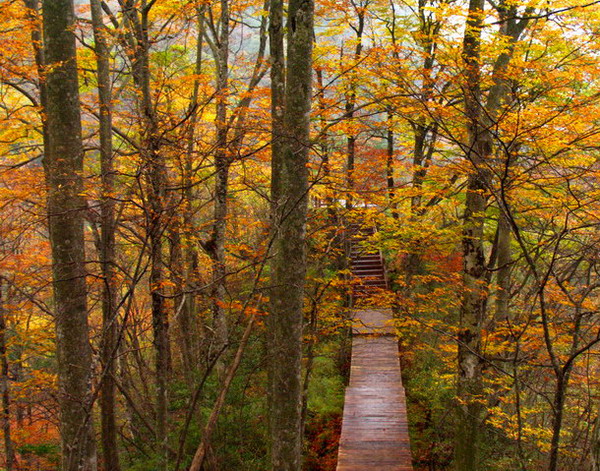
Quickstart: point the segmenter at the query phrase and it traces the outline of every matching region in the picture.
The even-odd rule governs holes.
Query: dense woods
[[[0,469],[30,471],[335,470],[349,360],[352,309],[361,303],[392,308],[406,395],[414,470],[497,470],[600,471],[600,2],[581,0],[263,0],[0,0]],[[372,289],[365,295],[349,264],[352,245],[382,252],[389,289]]]

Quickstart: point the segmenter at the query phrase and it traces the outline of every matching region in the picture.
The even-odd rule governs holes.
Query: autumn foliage
[[[348,228],[354,223],[378,229],[363,245],[383,252],[391,288],[369,301],[393,307],[407,396],[415,470],[455,469],[471,459],[469,470],[600,470],[600,55],[600,6],[586,1],[323,0],[316,3],[308,175],[308,220],[302,240],[307,252],[302,359],[302,424],[306,470],[334,470],[348,360],[353,281],[348,263]],[[113,434],[120,470],[181,470],[189,467],[200,443],[205,451],[204,470],[268,470],[269,303],[276,238],[271,173],[273,131],[269,10],[274,3],[248,0],[122,0],[100,3],[109,67],[112,159],[108,173],[102,157],[100,83],[97,42],[89,3],[77,2],[74,20],[84,152],[83,188],[89,340],[92,354],[91,421],[98,439],[99,468],[109,471],[102,453],[103,434]],[[36,0],[0,1],[0,387],[3,464],[7,470],[59,470],[61,458],[55,298],[47,212],[45,83],[51,68],[45,63],[41,4]],[[114,428],[102,428],[100,400],[108,377],[114,384]],[[114,253],[106,260],[106,207],[114,209]],[[465,447],[465,410],[477,440]]]

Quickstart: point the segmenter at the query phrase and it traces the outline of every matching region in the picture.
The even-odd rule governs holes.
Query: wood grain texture
[[[339,449],[337,471],[377,470],[382,471],[412,471],[412,467],[404,389],[402,384],[396,337],[391,322],[391,311],[368,309],[355,312],[350,382],[346,390],[342,430]]]

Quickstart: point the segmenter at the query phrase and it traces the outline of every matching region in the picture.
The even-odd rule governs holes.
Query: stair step
[[[352,259],[351,262],[352,266],[362,267],[364,266],[368,266],[376,264],[383,266],[383,260],[378,256],[376,257],[363,257],[355,259]]]
[[[357,266],[355,265],[351,267],[352,272],[369,273],[381,273],[385,272],[383,264],[379,263],[376,264],[372,264],[362,265]]]
[[[389,288],[385,277],[385,269],[382,257],[380,252],[377,248],[366,247],[368,240],[375,234],[376,230],[373,226],[362,226],[356,223],[349,224],[347,233],[350,244],[350,267],[354,281],[352,289],[352,294],[355,299],[367,299]]]
[[[377,270],[361,271],[353,271],[353,274],[358,277],[364,278],[365,277],[370,277],[375,278],[384,279],[384,271],[381,269]]]
[[[354,259],[361,259],[365,258],[370,259],[380,259],[381,257],[379,253],[377,252],[370,252],[372,253],[364,252],[358,252],[354,253],[351,253],[351,258]]]
[[[376,266],[381,267],[383,267],[383,263],[381,259],[379,258],[377,259],[372,259],[353,261],[352,262],[351,266],[354,268],[367,268]]]
[[[383,279],[374,279],[376,280],[362,279],[364,280],[360,280],[360,285],[369,286],[378,286],[387,287],[387,282]]]
[[[387,289],[384,287],[373,287],[369,288],[360,290],[354,290],[353,293],[353,297],[356,299],[370,298],[378,295],[385,291]]]
[[[384,267],[380,265],[376,267],[359,268],[353,267],[351,271],[353,272],[351,273],[359,273],[363,275],[363,276],[374,275],[372,276],[383,275],[385,272]]]
[[[383,273],[385,272],[384,268],[382,264],[376,264],[378,265],[368,266],[361,266],[359,267],[353,266],[351,270],[354,273]]]

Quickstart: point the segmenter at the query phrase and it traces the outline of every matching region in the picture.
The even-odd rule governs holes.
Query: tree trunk
[[[346,165],[346,185],[348,193],[346,200],[346,209],[352,209],[354,204],[354,196],[352,193],[355,188],[356,140],[356,136],[347,136]],[[352,118],[354,114],[353,107],[346,107],[349,118]]]
[[[560,434],[562,427],[564,408],[568,383],[568,375],[562,374],[558,376],[554,396],[553,404],[554,416],[552,426],[552,435],[548,471],[556,471],[558,468],[559,448],[560,442]]]
[[[486,309],[486,290],[484,286],[486,271],[484,248],[484,226],[489,176],[485,172],[482,164],[489,154],[488,142],[484,139],[485,133],[480,123],[482,97],[481,93],[480,48],[484,0],[470,0],[468,20],[464,38],[463,59],[465,63],[465,111],[467,119],[468,141],[467,159],[472,163],[473,169],[468,177],[466,200],[463,221],[463,293],[460,311],[458,339],[458,377],[457,394],[459,403],[456,433],[455,467],[462,471],[470,471],[479,469],[479,457],[480,429],[483,406],[481,400],[483,389],[481,374],[482,365],[481,356],[481,331]]]
[[[83,153],[81,133],[80,110],[74,29],[74,9],[72,0],[43,0],[43,15],[45,55],[48,72],[45,77],[47,92],[45,112],[48,134],[48,144],[45,150],[44,161],[48,191],[47,211],[52,257],[57,353],[62,451],[62,470],[67,471],[96,470],[97,464],[93,427],[90,387],[92,373],[91,354],[88,335],[86,271],[85,266],[84,214],[86,207],[83,191]]]
[[[173,286],[172,292],[174,311],[174,317],[176,322],[178,342],[181,349],[181,356],[183,369],[189,384],[193,384],[192,373],[196,361],[193,356],[192,342],[194,329],[190,316],[188,298],[194,294],[187,292],[186,266],[183,257],[181,232],[182,234],[181,219],[176,216],[171,219],[171,223],[169,229],[169,258],[170,276]]]
[[[509,45],[499,55],[494,63],[492,84],[484,104],[481,88],[481,33],[484,17],[484,0],[469,0],[469,14],[463,42],[463,58],[465,65],[464,97],[468,139],[466,151],[466,157],[473,167],[467,182],[467,191],[463,221],[463,275],[464,293],[461,301],[458,340],[458,379],[457,394],[459,400],[455,458],[457,469],[468,471],[479,469],[478,444],[483,411],[481,400],[483,392],[482,378],[481,331],[485,321],[488,290],[488,276],[484,251],[484,234],[485,212],[492,181],[488,163],[492,152],[493,142],[489,129],[496,124],[499,109],[507,94],[508,88],[505,73],[513,55],[515,45],[528,23],[528,15],[533,12],[529,7],[521,19],[517,14],[516,5],[508,5],[503,0],[496,6],[502,19],[501,33],[509,36]]]
[[[24,0],[25,5],[28,10],[28,15],[32,25],[31,36],[31,40],[38,77],[37,87],[39,91],[39,99],[40,105],[44,110],[47,105],[47,90],[46,81],[44,77],[45,62],[43,42],[43,33],[39,26],[39,0]],[[42,132],[44,148],[48,147],[48,129],[47,120],[42,120]]]
[[[316,79],[318,89],[317,96],[319,115],[319,120],[320,130],[322,134],[319,138],[320,156],[322,161],[323,179],[323,183],[326,189],[325,203],[330,221],[333,227],[336,220],[336,210],[334,205],[334,201],[331,176],[330,147],[329,139],[326,132],[327,124],[326,115],[327,107],[325,99],[325,87],[323,81],[323,73],[321,68],[315,70],[316,75]],[[335,231],[334,226],[331,232]]]
[[[102,371],[100,400],[101,414],[101,437],[103,453],[104,467],[113,471],[120,471],[120,466],[117,439],[117,428],[115,412],[115,363],[118,328],[117,309],[117,289],[115,285],[115,214],[113,197],[114,181],[112,134],[112,118],[110,68],[110,52],[108,47],[100,0],[90,0],[96,54],[99,103],[99,113],[100,157],[102,188],[101,221],[101,237],[100,254],[103,282],[102,305],[102,326],[101,353]]]
[[[398,214],[395,198],[394,161],[394,140],[393,119],[391,111],[388,110],[388,127],[386,137],[387,150],[386,161],[386,172],[388,196],[388,204],[394,219],[398,219],[399,215]]]
[[[149,280],[150,284],[153,330],[153,341],[155,352],[156,384],[156,439],[159,446],[160,460],[160,470],[168,470],[168,433],[167,429],[168,415],[168,382],[170,367],[169,327],[164,295],[162,286],[164,278],[163,242],[164,220],[164,198],[165,178],[162,159],[156,151],[151,151],[148,156],[150,165],[149,175],[147,175],[149,182],[150,213],[149,218],[150,253],[151,267]]]
[[[284,132],[285,82],[284,32],[283,17],[283,0],[271,0],[270,4],[269,33],[270,57],[271,67],[270,71],[271,85],[271,115],[272,123],[271,135],[272,139],[271,146],[272,157],[271,168],[271,191],[272,219],[276,218],[281,190],[282,159]]]
[[[590,453],[591,457],[592,467],[591,471],[600,471],[600,415],[598,415],[595,421],[591,443],[591,449]]]
[[[510,272],[511,274],[511,264],[512,260],[510,243],[511,241],[511,231],[509,222],[506,215],[501,211],[499,215],[498,224],[497,268],[496,318],[496,322],[506,322],[509,318],[509,308],[511,281]]]
[[[195,453],[194,457],[190,466],[189,471],[200,471],[205,460],[213,432],[224,405],[226,397],[232,382],[239,367],[250,337],[255,320],[254,314],[252,315],[240,340],[235,356],[224,377],[222,386],[216,401],[203,431],[201,443]]]
[[[229,7],[228,0],[221,0],[221,28],[219,36],[219,47],[216,59],[217,75],[216,98],[216,129],[217,137],[215,157],[215,183],[214,220],[212,240],[213,244],[212,250],[213,274],[212,303],[214,330],[214,339],[213,346],[215,354],[221,354],[226,347],[228,340],[228,329],[225,310],[223,304],[226,297],[226,258],[225,248],[228,206],[228,186],[230,163],[228,152],[228,132],[227,111],[228,79],[229,69],[228,65],[229,51]],[[219,361],[217,365],[219,371],[222,372],[223,363]]]
[[[282,4],[275,0],[271,5],[271,41],[274,67],[279,68],[270,75],[276,79],[272,84],[274,102],[272,107],[274,135],[272,178],[275,183],[272,197],[274,208],[272,228],[274,238],[271,271],[270,313],[268,317],[269,332],[271,469],[279,471],[301,470],[302,439],[301,432],[302,391],[301,370],[302,347],[303,304],[306,269],[306,229],[308,190],[308,160],[310,141],[309,136],[311,93],[314,4],[312,0],[290,0],[288,7],[287,48],[287,68],[283,88],[283,56]],[[280,93],[285,89],[284,100]]]
[[[167,170],[164,158],[161,152],[159,121],[154,104],[151,86],[150,63],[149,17],[151,5],[142,0],[139,10],[132,8],[123,9],[123,14],[130,29],[130,36],[126,39],[134,45],[130,57],[134,82],[139,91],[142,123],[140,149],[144,171],[143,176],[147,187],[146,230],[150,241],[149,246],[150,269],[149,282],[153,330],[153,344],[155,352],[156,422],[156,439],[159,457],[159,471],[168,470],[168,384],[171,366],[168,316],[163,289],[165,279],[164,258],[164,234],[168,227],[166,190],[167,182]],[[125,47],[133,45],[127,43]]]
[[[199,329],[195,322],[196,306],[196,289],[198,285],[198,248],[195,238],[194,212],[193,203],[196,198],[193,182],[194,172],[194,157],[196,129],[196,125],[198,118],[200,79],[196,78],[193,84],[192,95],[190,101],[190,116],[186,150],[183,180],[184,194],[183,217],[183,228],[182,233],[184,240],[182,245],[185,268],[185,292],[186,296],[181,307],[181,312],[177,317],[181,333],[187,332],[184,354],[187,358],[185,362],[189,368],[186,374],[191,385],[193,376],[198,364],[197,358],[200,354],[200,348]],[[204,20],[206,4],[202,3],[196,10],[198,32],[196,47],[195,76],[199,77],[202,71],[203,41],[205,26]]]
[[[0,370],[0,389],[2,397],[2,425],[4,440],[4,444],[6,471],[12,471],[15,463],[15,455],[14,448],[11,436],[10,408],[11,404],[10,396],[9,369],[7,345],[7,321],[5,309],[5,293],[4,280],[0,276]]]
[[[353,197],[352,193],[355,188],[356,143],[356,135],[351,134],[347,136],[346,177],[346,184],[348,193],[346,203],[346,208],[350,210],[353,206]],[[365,20],[364,22],[365,8],[356,9],[357,15],[358,24],[355,30],[356,34],[356,44],[354,54],[354,61],[356,62],[360,59],[362,51],[362,38],[364,30]],[[352,122],[356,109],[356,84],[351,79],[350,89],[346,96],[345,117],[349,122]]]
[[[426,209],[423,205],[423,196],[422,190],[428,167],[434,153],[437,136],[437,124],[430,122],[425,117],[417,119],[412,125],[414,139],[412,181],[413,195],[410,202],[411,220],[415,221],[426,213]],[[440,21],[430,12],[426,10],[426,2],[418,2],[419,30],[419,43],[424,57],[422,68],[423,78],[419,94],[423,104],[427,106],[433,101],[433,94],[435,87],[432,70],[436,61],[436,37],[441,25]],[[411,294],[414,275],[420,274],[422,270],[422,257],[419,249],[421,240],[417,239],[412,242],[413,249],[407,255],[404,267],[404,290],[407,296]]]
[[[22,359],[23,353],[23,347],[19,345],[15,349],[15,355],[14,368],[13,375],[15,383],[20,383],[23,379],[23,363]],[[22,429],[24,427],[26,408],[21,400],[14,400],[15,411],[16,421],[16,425],[18,429]]]

